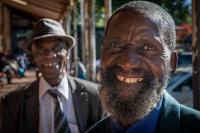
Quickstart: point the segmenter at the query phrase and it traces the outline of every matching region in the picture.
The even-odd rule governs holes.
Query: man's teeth
[[[51,67],[57,65],[57,63],[47,63],[43,64],[45,67]]]
[[[143,81],[143,78],[130,78],[122,76],[119,76],[118,74],[117,78],[119,81],[124,82],[129,84],[134,83],[135,83]]]

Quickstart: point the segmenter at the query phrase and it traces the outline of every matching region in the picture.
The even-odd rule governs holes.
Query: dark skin
[[[46,38],[38,40],[34,42],[33,43],[31,47],[32,57],[34,62],[43,76],[46,81],[52,86],[57,86],[60,82],[63,77],[65,70],[66,66],[67,48],[66,43],[60,39],[56,38],[48,37],[50,38]]]
[[[117,73],[115,76],[116,86],[119,86],[123,88],[130,88],[135,89],[136,92],[143,87],[145,79],[144,72],[150,73],[159,80],[165,73],[166,69],[166,61],[170,63],[173,72],[176,68],[177,56],[176,52],[171,52],[164,41],[163,37],[162,32],[160,32],[155,22],[149,17],[141,14],[135,11],[126,10],[122,13],[120,12],[115,15],[110,22],[107,30],[107,34],[105,36],[103,45],[101,61],[102,61],[101,67],[103,72],[107,70],[112,67],[117,67],[118,69]],[[119,94],[119,98],[123,99],[127,99],[138,93],[131,94],[128,89],[123,89]]]

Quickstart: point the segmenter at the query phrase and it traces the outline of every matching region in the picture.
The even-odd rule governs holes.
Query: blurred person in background
[[[66,70],[67,61],[71,48],[75,45],[75,41],[73,37],[65,34],[64,30],[60,23],[54,20],[48,19],[42,19],[37,21],[33,29],[33,34],[28,47],[28,50],[32,60],[36,65],[42,75],[34,82],[5,96],[1,99],[0,116],[2,116],[0,133],[78,133],[82,133],[100,119],[102,115],[102,111],[98,95],[98,91],[99,85],[93,83],[69,76]]]

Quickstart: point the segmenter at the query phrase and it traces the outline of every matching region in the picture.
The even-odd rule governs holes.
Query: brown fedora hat
[[[32,44],[33,42],[34,44],[34,41],[45,38],[52,37],[59,38],[65,40],[67,45],[68,49],[71,49],[75,44],[75,40],[72,36],[68,35],[67,36],[61,24],[58,22],[54,20],[46,18],[44,18],[39,20],[38,20],[34,26],[33,29],[33,33],[31,39],[29,43],[28,49],[30,50],[30,48]]]

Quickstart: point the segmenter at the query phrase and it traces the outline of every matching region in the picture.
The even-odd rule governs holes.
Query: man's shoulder
[[[27,93],[36,83],[37,82],[34,82],[26,84],[23,86],[19,87],[14,90],[8,91],[10,92],[5,93],[0,96],[0,100],[1,102],[3,101],[12,102],[16,102],[20,101],[20,99],[24,97]]]
[[[79,89],[83,89],[88,92],[93,93],[98,93],[99,90],[101,86],[102,85],[89,81],[74,77],[69,76],[70,82],[74,88],[75,86],[76,90],[78,88]]]
[[[198,111],[194,109],[187,107],[183,105],[180,105],[180,117],[183,124],[183,127],[186,126],[194,128],[194,127],[198,127],[199,131],[200,129],[200,125],[199,127],[200,123],[200,111]]]
[[[190,108],[178,103],[178,102],[167,93],[165,92],[164,98],[161,110],[159,125],[158,131],[161,132],[165,133],[170,132],[196,132],[196,130],[200,131],[200,112],[191,108]]]
[[[74,81],[80,84],[90,87],[90,86],[94,88],[98,88],[100,85],[100,84],[86,80],[74,77],[70,77],[74,79]]]
[[[188,107],[179,103],[173,98],[169,95],[170,94],[165,93],[165,101],[168,101],[164,103],[168,106],[165,106],[165,109],[169,109],[167,110],[171,109],[173,111],[178,111],[180,113],[180,117],[182,117],[187,118],[191,120],[192,119],[200,120],[200,111],[194,109],[190,107]]]
[[[200,112],[191,108],[187,107],[183,105],[180,105],[180,118],[179,120],[180,124],[179,128],[180,126],[180,132],[189,133],[189,132],[196,133],[200,131]]]
[[[33,87],[29,87],[33,84],[28,84],[24,86],[16,89],[16,90],[13,91],[3,95],[3,96],[0,97],[0,113],[7,117],[7,116],[12,115],[12,118],[13,116],[14,120],[17,120],[18,115],[21,107],[23,108],[25,102],[24,99],[25,99],[29,96],[27,95],[35,95],[32,92],[34,91],[28,91]]]

